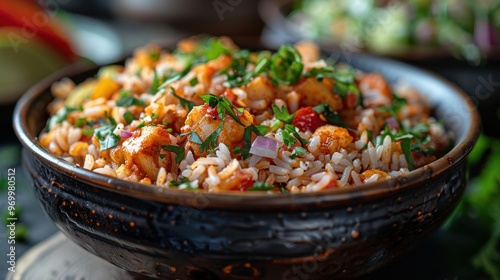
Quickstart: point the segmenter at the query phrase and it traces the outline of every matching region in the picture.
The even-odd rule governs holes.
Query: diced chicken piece
[[[162,146],[172,144],[171,136],[164,128],[157,126],[145,126],[140,129],[135,131],[131,137],[125,140],[122,146],[125,163],[127,169],[139,175],[144,175],[155,181],[160,168],[163,167],[167,170],[170,170],[174,161],[175,155],[162,149]],[[165,156],[160,155],[165,154]]]
[[[339,127],[332,125],[325,125],[316,129],[311,138],[309,142],[308,147],[309,151],[315,155],[324,154],[332,154],[338,151],[342,148],[347,148],[352,142],[353,138],[345,128]]]

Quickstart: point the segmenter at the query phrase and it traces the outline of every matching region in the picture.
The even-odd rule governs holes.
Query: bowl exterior
[[[348,278],[361,275],[374,270],[415,246],[420,239],[440,226],[456,205],[465,187],[465,162],[455,163],[453,167],[435,176],[430,175],[425,184],[412,189],[400,190],[396,187],[392,195],[363,201],[354,198],[348,206],[344,205],[313,211],[290,210],[267,212],[206,209],[207,202],[203,193],[192,193],[193,202],[164,203],[128,196],[104,189],[91,182],[83,182],[47,163],[37,155],[25,150],[23,156],[24,165],[33,180],[33,188],[48,215],[65,234],[78,244],[90,252],[124,269],[147,276],[168,279],[307,279],[321,279]]]

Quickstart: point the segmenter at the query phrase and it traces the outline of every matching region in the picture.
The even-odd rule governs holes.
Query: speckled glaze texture
[[[466,178],[465,157],[474,144],[479,130],[479,123],[476,111],[460,91],[440,79],[412,67],[374,57],[356,56],[349,62],[362,69],[380,71],[394,81],[406,76],[424,92],[431,92],[428,97],[435,106],[437,111],[457,137],[456,147],[442,159],[404,176],[356,188],[335,190],[317,193],[293,195],[240,194],[236,193],[217,194],[159,189],[155,187],[126,182],[90,172],[53,157],[38,144],[35,137],[43,128],[47,116],[43,109],[51,99],[48,89],[51,82],[69,74],[77,83],[96,73],[96,68],[73,76],[74,69],[48,80],[31,90],[16,107],[14,126],[17,134],[24,146],[23,159],[24,165],[33,180],[33,188],[45,210],[63,232],[83,248],[122,268],[141,276],[168,279],[321,279],[350,278],[368,273],[387,263],[417,245],[419,241],[442,224],[457,204],[465,187]]]

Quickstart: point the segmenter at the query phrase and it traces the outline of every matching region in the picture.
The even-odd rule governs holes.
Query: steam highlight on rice
[[[181,40],[175,50],[168,51],[151,44],[136,50],[125,66],[115,65],[102,67],[97,76],[77,85],[67,78],[52,85],[54,100],[48,108],[51,117],[39,138],[40,143],[52,154],[91,171],[129,181],[156,185],[161,188],[196,189],[209,192],[242,191],[289,192],[293,193],[322,191],[334,188],[349,188],[401,175],[431,162],[447,152],[453,140],[441,122],[433,117],[431,109],[422,95],[407,86],[390,85],[380,73],[364,73],[346,65],[330,64],[321,58],[315,45],[307,43],[282,46],[277,52],[240,50],[229,38],[197,38]]]

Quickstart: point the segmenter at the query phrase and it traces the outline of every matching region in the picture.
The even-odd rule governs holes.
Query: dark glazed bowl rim
[[[456,143],[453,149],[444,156],[425,166],[414,170],[404,175],[352,188],[342,188],[312,193],[290,194],[272,194],[256,192],[246,193],[234,192],[208,193],[159,188],[153,185],[145,185],[121,180],[89,171],[58,158],[46,151],[36,140],[38,135],[33,135],[28,128],[29,112],[42,94],[50,87],[52,83],[64,77],[72,77],[76,75],[82,75],[89,77],[96,73],[99,67],[83,67],[79,65],[71,66],[45,79],[28,90],[17,103],[15,109],[13,117],[13,127],[18,138],[27,151],[54,169],[68,175],[81,182],[102,189],[141,199],[150,200],[165,203],[180,204],[190,207],[220,209],[227,209],[239,211],[298,210],[318,209],[341,205],[350,205],[377,198],[395,195],[400,191],[420,186],[457,165],[463,160],[473,147],[480,130],[480,123],[477,111],[471,100],[459,88],[433,73],[396,61],[364,54],[356,54],[360,61],[369,61],[373,64],[382,63],[409,73],[422,75],[427,79],[432,79],[436,82],[449,88],[458,98],[468,113],[469,124],[467,130],[461,141]]]

